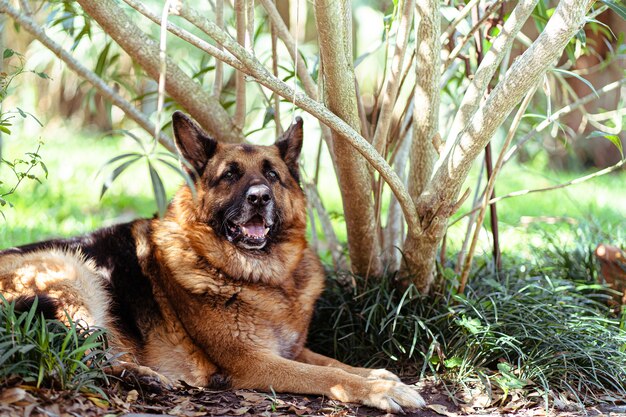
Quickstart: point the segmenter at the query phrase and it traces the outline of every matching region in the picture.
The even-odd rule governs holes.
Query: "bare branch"
[[[222,89],[224,72],[222,60],[216,58],[214,77],[213,96],[217,98],[218,100],[221,95]],[[224,29],[224,0],[216,0],[215,5],[215,16],[216,24],[220,29]],[[223,50],[223,46],[219,45],[217,47],[219,50]]]
[[[158,81],[156,118],[154,136],[156,142],[161,129],[162,117],[162,111],[164,106],[166,85],[167,63],[166,43],[167,35],[167,25],[170,9],[172,6],[173,0],[166,0],[162,10],[161,25],[159,47],[159,72]]]
[[[228,142],[240,142],[243,138],[241,131],[235,128],[229,115],[215,98],[206,92],[177,66],[175,62],[168,58],[167,66],[166,89],[169,95],[186,109],[202,126],[219,139]],[[101,0],[97,1],[83,0],[77,0],[86,12],[154,79],[158,79],[159,71],[159,49],[154,40],[140,30],[119,6],[112,0]]]
[[[246,111],[246,85],[245,74],[238,71],[236,75],[236,94],[234,123],[239,129],[243,129],[245,123]],[[246,0],[234,0],[235,6],[237,40],[237,42],[241,45],[245,47],[246,41]]]
[[[380,244],[376,230],[375,215],[368,164],[364,158],[354,152],[349,144],[339,139],[340,133],[336,131],[333,134],[332,148],[336,171],[341,190],[347,229],[352,268],[355,273],[366,276],[370,273],[378,277],[382,272],[382,263],[380,259]],[[356,83],[352,64],[351,45],[352,38],[348,35],[351,24],[351,18],[347,0],[316,0],[315,5],[321,60],[325,63],[324,72],[324,100],[329,109],[356,130],[360,128],[360,122],[356,97]]]
[[[403,221],[401,214],[401,209],[396,199],[392,195],[389,205],[386,226],[383,232],[383,253],[386,260],[386,265],[390,270],[395,271],[399,269],[401,264],[401,249],[404,240]],[[409,153],[411,141],[404,136],[404,140],[400,141],[397,146],[395,160],[397,161],[394,166],[395,171],[399,177],[406,181],[407,172],[406,168],[409,160]]]
[[[514,62],[502,81],[495,87],[483,106],[477,110],[467,128],[463,132],[459,141],[442,158],[431,183],[433,187],[429,194],[445,201],[455,199],[464,180],[473,162],[512,109],[531,88],[541,79],[548,69],[561,54],[570,38],[583,26],[585,14],[593,0],[561,0],[544,30],[530,48]]]
[[[217,61],[226,63],[232,67],[245,72],[243,64],[230,54],[230,53],[223,51],[223,48],[219,43],[217,47],[212,45],[187,31],[170,22],[167,23],[167,28],[170,32],[214,57]],[[159,25],[161,24],[160,18],[157,14],[152,12],[140,2],[135,0],[124,0],[124,2],[150,20]]]
[[[155,131],[155,126],[144,114],[137,110],[137,108],[127,101],[110,87],[99,77],[80,63],[60,45],[47,36],[44,30],[30,18],[12,7],[7,0],[0,0],[0,12],[8,14],[16,22],[64,62],[72,70],[91,84],[97,89],[100,94],[122,110],[127,115],[147,132],[152,135]],[[162,132],[159,132],[159,142],[171,152],[177,153],[176,149],[171,138]]]
[[[414,11],[415,4],[415,0],[404,0],[400,16],[400,20],[396,38],[396,42],[392,59],[389,77],[385,81],[385,91],[378,120],[372,141],[374,147],[381,155],[385,156],[385,150],[389,128],[392,119],[391,114],[396,103],[404,63]]]
[[[471,11],[471,9],[477,5],[480,0],[472,0],[466,4],[462,9],[457,16],[449,25],[446,29],[446,31],[442,34],[440,39],[440,43],[443,44],[449,39],[460,22],[464,20]]]
[[[457,293],[463,294],[467,281],[481,228],[486,214],[487,208],[490,205],[488,201],[495,187],[495,181],[502,167],[505,153],[514,137],[518,127],[534,94],[536,87],[527,95],[521,104],[512,122],[504,142],[496,164],[490,177],[485,191],[482,205],[475,223],[474,233],[466,259],[461,274],[459,287]]]
[[[315,82],[309,73],[308,73],[306,65],[299,53],[295,53],[296,49],[295,42],[272,0],[259,0],[265,9],[273,27],[276,29],[278,36],[285,45],[293,61],[296,62],[297,74],[302,82],[305,91],[313,100],[318,100],[317,89]]]
[[[275,78],[278,78],[278,66],[277,43],[277,33],[276,28],[274,24],[270,22],[271,39],[272,73]],[[273,94],[274,121],[275,123],[276,137],[279,137],[283,131],[281,123],[280,110],[280,98],[277,94]]]
[[[468,33],[462,38],[460,43],[452,50],[450,54],[446,59],[443,67],[448,68],[454,60],[458,57],[460,53],[470,40],[475,33],[490,16],[499,7],[503,0],[497,0],[489,6],[482,17],[476,21]]]
[[[486,53],[466,91],[460,106],[456,114],[449,133],[448,133],[444,155],[450,150],[459,134],[476,112],[484,95],[488,85],[499,65],[510,49],[515,38],[530,15],[539,0],[521,0],[510,15],[497,38],[493,42],[492,47]]]
[[[307,197],[307,201],[318,214],[318,218],[326,240],[328,249],[332,257],[335,270],[343,270],[347,269],[345,258],[342,253],[342,247],[333,228],[331,220],[323,204],[319,194],[317,188],[314,184],[304,183],[304,187]]]

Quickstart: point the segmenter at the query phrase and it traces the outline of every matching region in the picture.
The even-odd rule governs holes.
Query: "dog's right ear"
[[[181,111],[175,111],[172,117],[174,134],[176,145],[180,153],[190,165],[183,164],[184,168],[192,178],[197,175],[201,175],[207,163],[215,152],[217,145],[217,141],[209,137],[191,118]]]

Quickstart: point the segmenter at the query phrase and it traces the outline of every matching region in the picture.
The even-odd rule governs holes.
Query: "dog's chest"
[[[233,335],[247,343],[251,342],[260,347],[271,350],[282,357],[293,358],[300,352],[306,339],[306,335],[312,312],[312,306],[301,304],[297,293],[292,294],[264,288],[249,288],[243,287],[233,294],[234,300],[226,309],[231,317],[235,330]]]

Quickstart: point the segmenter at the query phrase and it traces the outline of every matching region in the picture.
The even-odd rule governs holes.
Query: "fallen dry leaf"
[[[27,397],[27,392],[21,388],[16,387],[14,388],[10,388],[5,390],[0,396],[0,404],[4,404],[6,405],[13,404],[19,402],[23,400]]]
[[[133,389],[134,390],[129,391],[126,397],[126,402],[129,403],[133,403],[137,401],[139,395],[138,391]]]
[[[87,398],[95,405],[100,408],[104,409],[108,409],[109,405],[109,402],[101,398],[93,396],[88,396]]]
[[[431,405],[427,405],[427,407],[436,413],[442,415],[449,417],[458,417],[458,414],[450,412],[448,410],[445,406],[437,404],[429,404]]]

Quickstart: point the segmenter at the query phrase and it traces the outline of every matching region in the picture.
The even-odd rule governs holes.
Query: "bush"
[[[626,334],[605,303],[591,288],[603,290],[599,284],[590,284],[592,277],[582,281],[568,279],[561,273],[556,277],[554,266],[546,260],[564,259],[563,254],[555,258],[552,253],[540,258],[545,262],[527,268],[527,261],[509,259],[510,264],[524,265],[499,275],[486,272],[489,268],[480,268],[474,276],[465,295],[457,295],[445,290],[445,295],[426,297],[421,295],[412,287],[402,294],[396,288],[394,276],[381,281],[356,278],[356,289],[341,287],[332,276],[318,308],[311,332],[311,341],[317,350],[359,366],[383,366],[401,372],[436,373],[449,380],[462,383],[481,381],[487,390],[494,385],[506,393],[513,389],[539,392],[547,400],[551,392],[568,393],[581,404],[607,391],[626,394]],[[590,267],[587,251],[576,251],[576,255],[588,261],[579,271]]]

